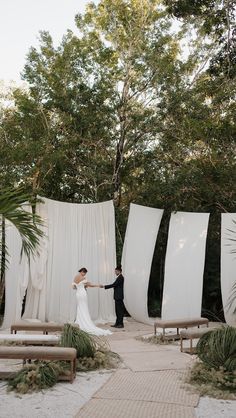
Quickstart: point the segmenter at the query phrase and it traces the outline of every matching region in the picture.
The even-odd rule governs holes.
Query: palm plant
[[[44,235],[39,226],[43,224],[40,217],[24,210],[24,205],[30,200],[28,195],[20,188],[15,189],[2,189],[0,195],[0,273],[1,271],[0,280],[0,306],[2,306],[2,302],[4,291],[4,275],[7,262],[8,252],[5,240],[5,220],[10,221],[15,226],[19,233],[22,240],[22,252],[24,252],[28,258],[36,253],[40,238]]]
[[[197,352],[198,356],[207,367],[212,368],[217,370],[222,367],[225,370],[229,372],[234,372],[236,369],[236,328],[230,326],[226,326],[215,330],[210,331],[203,335],[198,342],[197,347]]]
[[[94,357],[96,350],[96,338],[88,333],[82,330],[78,327],[72,325],[68,323],[64,325],[61,337],[60,345],[64,347],[72,347],[76,349],[78,358],[89,357]]]
[[[24,251],[28,257],[36,252],[39,241],[43,234],[42,230],[39,228],[42,223],[40,217],[25,210],[24,209],[24,204],[29,200],[29,196],[23,192],[22,188],[17,189],[5,189],[1,191],[0,196],[0,230],[2,229],[2,225],[5,219],[11,222],[15,226],[19,233],[21,237],[22,241],[22,251]],[[0,254],[2,254],[4,242],[0,237]],[[5,252],[7,253],[7,248],[5,248]]]

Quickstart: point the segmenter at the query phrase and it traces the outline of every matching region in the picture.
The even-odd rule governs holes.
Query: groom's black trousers
[[[115,304],[116,320],[116,325],[123,325],[124,309],[124,305],[123,300],[115,300]]]

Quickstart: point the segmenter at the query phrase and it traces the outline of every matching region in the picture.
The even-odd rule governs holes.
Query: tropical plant
[[[199,340],[197,346],[197,354],[200,359],[208,368],[212,368],[218,370],[219,368],[223,368],[228,372],[236,372],[236,328],[230,326],[226,326],[215,330],[210,331],[203,335]]]
[[[77,351],[77,358],[90,357],[94,357],[96,350],[96,341],[94,337],[90,334],[82,330],[78,327],[68,323],[65,324],[62,332],[60,341],[60,345],[64,347],[74,347]]]
[[[39,241],[43,234],[42,230],[40,229],[40,225],[42,225],[42,219],[37,215],[25,210],[24,205],[30,200],[30,196],[24,192],[22,188],[18,188],[16,189],[3,189],[0,194],[0,230],[3,220],[4,219],[10,221],[14,225],[18,231],[21,237],[22,241],[22,249],[28,257],[36,252]],[[2,241],[0,238],[0,253],[2,253]]]

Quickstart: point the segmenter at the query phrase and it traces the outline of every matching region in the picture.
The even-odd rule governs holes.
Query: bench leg
[[[193,352],[193,340],[190,336],[190,354],[194,353]]]
[[[164,342],[165,339],[165,328],[163,328],[163,333],[162,336]]]
[[[180,349],[182,353],[183,351],[183,339],[181,335],[180,337]]]
[[[73,383],[73,381],[76,375],[76,359],[75,359],[71,361],[71,383]]]
[[[154,325],[154,335],[156,335],[157,331],[157,327],[155,323]]]

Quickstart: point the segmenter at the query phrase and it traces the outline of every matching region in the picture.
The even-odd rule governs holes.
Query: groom
[[[115,282],[109,285],[100,285],[105,289],[115,288],[114,289],[115,310],[116,314],[116,320],[115,324],[110,326],[117,328],[124,328],[123,322],[124,312],[124,305],[123,301],[124,297],[124,290],[123,292],[124,284],[124,278],[122,274],[122,270],[121,266],[117,266],[115,269],[116,278]]]

